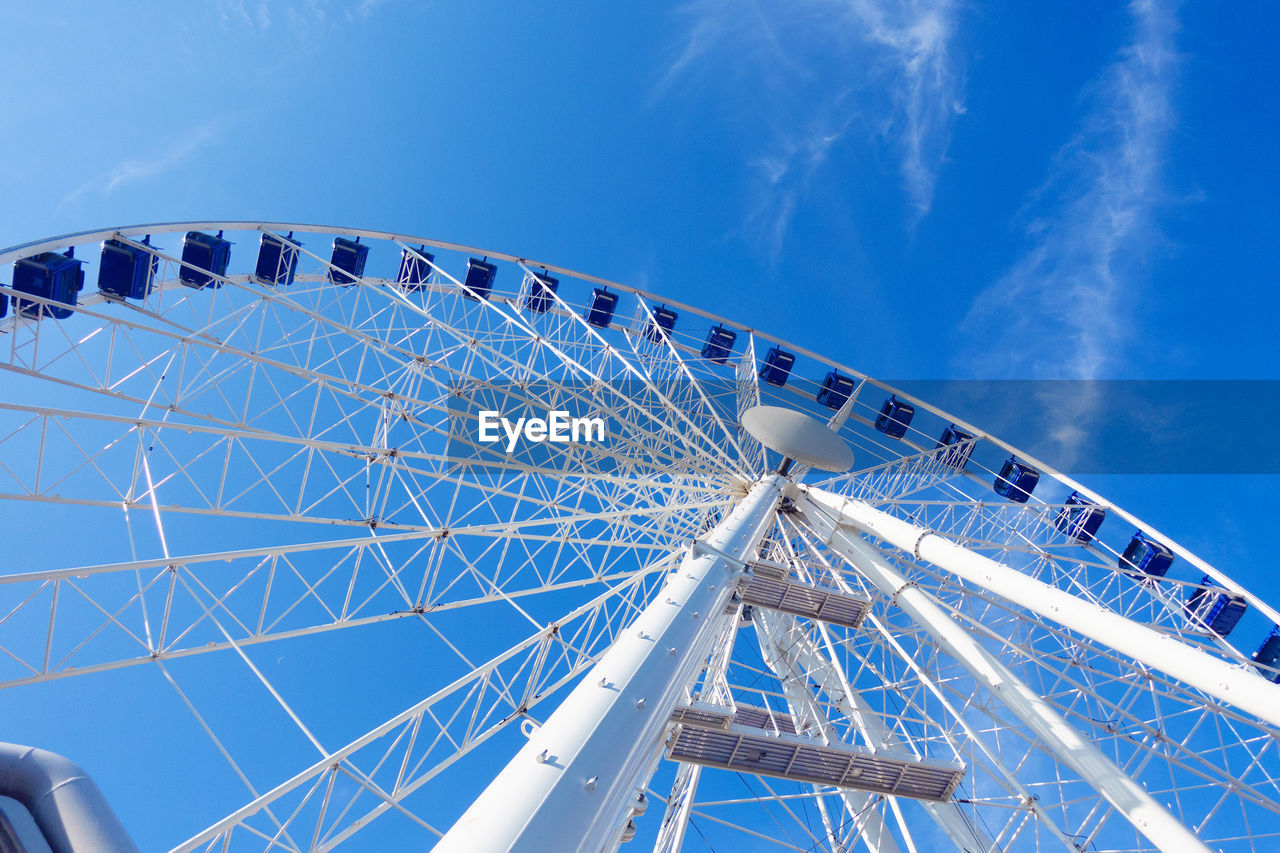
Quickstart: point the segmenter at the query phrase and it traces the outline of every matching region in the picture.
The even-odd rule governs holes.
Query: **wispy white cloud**
[[[652,101],[667,94],[679,84],[697,80],[702,71],[712,70],[717,74],[735,74],[737,80],[753,88],[762,85],[781,90],[786,79],[806,75],[806,71],[792,56],[799,32],[791,33],[796,24],[806,17],[801,9],[794,10],[795,15],[763,6],[758,0],[693,0],[681,8],[680,15],[687,23],[682,45],[662,73],[651,94]],[[722,54],[733,58],[729,63],[718,62]]]
[[[962,353],[961,367],[988,377],[1089,380],[1113,377],[1124,367],[1119,363],[1145,262],[1162,239],[1153,218],[1169,199],[1163,178],[1168,138],[1174,121],[1171,99],[1178,67],[1174,41],[1178,26],[1172,5],[1156,0],[1136,0],[1129,5],[1134,27],[1131,41],[1085,93],[1094,102],[1076,135],[1055,155],[1048,178],[1025,208],[1031,248],[997,281],[976,298],[962,327],[971,343]],[[1047,393],[1034,402],[1047,410],[1058,427],[1047,436],[1055,446],[1054,461],[1066,471],[1076,464],[1086,436],[1098,427],[1103,402],[1096,383],[1083,383],[1064,406],[1061,394]]]
[[[854,137],[890,151],[899,162],[912,224],[929,213],[940,166],[944,162],[954,117],[963,113],[963,78],[953,51],[957,14],[953,0],[804,0],[783,5],[706,0],[695,0],[684,7],[685,35],[653,89],[653,99],[698,88],[714,72],[719,86],[729,80],[764,131],[761,152],[746,158],[759,180],[760,202],[749,218],[776,251],[824,161],[837,145]]]
[[[891,3],[884,0],[853,0],[851,12],[868,39],[886,50],[887,75],[893,82],[891,89],[896,109],[888,124],[888,135],[899,147],[903,177],[918,220],[931,210],[935,183],[950,141],[950,127],[955,116],[964,114],[961,74],[952,52],[957,9],[951,0],[916,0],[904,3]]]
[[[356,3],[338,2],[334,0],[217,0],[217,8],[224,25],[260,32],[269,31],[275,22],[282,21],[286,29],[296,35],[309,36],[316,32],[323,32],[340,14],[342,19],[349,22],[367,19],[387,4],[388,0],[360,0]]]
[[[355,9],[348,12],[348,17],[363,18],[367,18],[387,1],[385,0],[360,0]]]
[[[152,156],[146,159],[131,159],[123,160],[107,171],[89,179],[63,198],[55,210],[60,211],[87,195],[97,194],[105,199],[120,187],[148,180],[179,168],[201,149],[215,142],[220,136],[220,124],[211,121],[196,126],[172,139]]]
[[[964,355],[964,366],[990,375],[1042,378],[1097,378],[1109,374],[1125,337],[1130,295],[1142,272],[1143,261],[1161,239],[1152,219],[1167,197],[1162,177],[1168,136],[1174,120],[1170,99],[1178,65],[1174,42],[1178,24],[1171,5],[1157,0],[1136,0],[1129,5],[1133,21],[1133,39],[1087,93],[1096,101],[1078,133],[1054,158],[1049,177],[1027,208],[1039,212],[1026,226],[1032,247],[997,281],[977,297],[963,327],[973,344]]]
[[[838,127],[817,126],[809,128],[807,133],[789,136],[776,145],[773,150],[751,162],[763,187],[755,208],[749,216],[748,222],[760,232],[775,258],[780,251],[796,208],[809,189],[811,183],[825,162],[831,149],[847,133],[847,123]]]
[[[264,31],[271,27],[272,21],[269,2],[263,0],[253,3],[246,3],[246,0],[218,0],[217,8],[224,24],[237,26]]]

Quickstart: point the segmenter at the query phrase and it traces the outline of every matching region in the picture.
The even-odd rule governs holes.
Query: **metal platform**
[[[777,579],[784,579],[790,574],[790,567],[784,564],[765,560],[756,560],[747,565],[754,577],[765,577]]]
[[[672,711],[671,720],[675,722],[724,731],[732,724],[793,734],[797,733],[795,722],[789,714],[755,706],[736,704],[733,710],[708,702],[695,701],[689,705],[678,706]]]
[[[700,703],[676,708],[671,719],[680,724],[668,746],[669,759],[790,780],[939,802],[948,800],[964,777],[964,767],[956,763],[933,759],[918,759],[908,754],[872,750],[852,745],[826,745],[787,731],[773,732],[770,719],[780,722],[787,717],[761,709],[740,706],[735,712]],[[751,723],[764,721],[767,729]]]
[[[852,628],[858,627],[870,605],[867,600],[831,589],[816,587],[790,580],[786,576],[786,568],[770,563],[752,563],[752,574],[744,579],[737,591],[742,603]]]
[[[736,724],[788,734],[798,734],[794,719],[788,714],[766,708],[737,704],[733,720]]]

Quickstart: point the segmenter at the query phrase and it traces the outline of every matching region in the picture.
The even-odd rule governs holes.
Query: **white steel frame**
[[[1116,570],[1120,540],[1067,538],[1054,524],[1059,503],[1008,504],[990,493],[991,459],[1016,450],[957,420],[975,435],[958,470],[920,424],[956,420],[927,404],[803,348],[676,301],[524,258],[386,232],[281,223],[197,222],[144,225],[54,238],[0,252],[0,282],[18,257],[76,245],[90,278],[72,319],[0,319],[0,507],[44,550],[28,550],[0,581],[0,701],[151,671],[244,805],[212,814],[169,842],[179,849],[329,850],[346,843],[431,845],[467,814],[440,849],[537,844],[538,827],[557,823],[581,848],[676,850],[695,837],[800,850],[1268,849],[1280,842],[1280,693],[1241,652],[1181,606],[1203,572],[1273,622],[1275,608],[1079,483],[1022,454],[1047,483],[1088,496],[1108,512],[1107,530],[1127,523],[1175,551],[1180,569],[1164,579],[1139,579]],[[959,761],[968,769],[960,791],[945,805],[783,782],[660,761],[671,706],[687,701],[746,703],[789,714],[822,741]],[[855,379],[856,390],[830,423],[855,447],[855,471],[798,489],[767,473],[779,463],[738,426],[741,413],[761,401],[832,416],[814,404],[815,377],[832,368]],[[607,446],[498,453],[474,440],[466,424],[483,402],[598,412],[614,426]],[[741,565],[761,557],[785,567],[789,581],[840,591],[872,602],[856,629],[757,609],[749,620],[725,611]],[[383,262],[423,245],[440,254],[418,288],[370,272],[348,288],[331,285],[325,239],[361,236]],[[93,294],[93,243],[112,237],[155,256],[157,285],[140,304]],[[178,284],[179,249],[163,235],[226,229],[237,241],[232,272],[202,292]],[[273,660],[276,648],[366,650],[333,674],[291,690]],[[285,288],[259,284],[241,270],[262,233],[286,239],[300,252],[297,282]],[[271,742],[243,749],[243,733],[210,701],[201,667],[217,665],[239,701],[257,703]],[[871,429],[882,393],[917,405],[917,422],[900,442]],[[366,707],[338,685],[359,682],[361,667],[389,666],[380,684],[396,693],[395,712]],[[779,389],[758,382],[761,346],[780,346],[809,364]],[[466,254],[503,265],[488,299],[470,300],[459,278]],[[431,649],[431,666],[406,679],[377,650],[378,639]],[[718,323],[739,333],[733,359],[721,366],[700,358],[701,334]],[[544,269],[562,278],[546,314],[523,305],[524,278]],[[583,312],[592,285],[624,295],[608,329],[587,324]],[[314,702],[333,694],[361,716],[341,731],[316,718]],[[99,535],[91,558],[47,519],[74,517]],[[651,335],[652,307],[658,301],[681,313],[673,335]]]

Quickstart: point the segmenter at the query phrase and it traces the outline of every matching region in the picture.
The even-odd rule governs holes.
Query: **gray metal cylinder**
[[[45,750],[0,742],[0,794],[21,802],[31,814],[54,853],[74,853],[81,851],[136,853],[137,848],[96,784],[78,765],[59,755]]]

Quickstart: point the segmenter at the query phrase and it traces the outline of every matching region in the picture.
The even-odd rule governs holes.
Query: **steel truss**
[[[77,245],[94,281],[93,243],[113,237],[156,258],[157,278],[147,299],[121,303],[86,290],[69,320],[13,316],[0,320],[0,503],[10,550],[0,595],[0,718],[64,739],[42,744],[91,767],[128,824],[179,850],[425,847],[450,832],[506,832],[498,846],[559,828],[585,850],[747,845],[807,851],[1273,849],[1280,833],[1280,691],[1246,655],[1183,606],[1204,575],[1274,622],[1273,607],[1156,531],[1033,458],[1048,487],[1020,505],[992,493],[993,466],[1015,449],[961,421],[972,440],[938,448],[935,432],[954,418],[839,363],[690,306],[548,264],[407,235],[274,223],[205,222],[142,226],[63,237],[0,252],[0,276],[20,256]],[[853,472],[823,479],[796,465],[787,481],[767,476],[780,462],[740,428],[740,413],[761,402],[824,415],[856,451]],[[610,425],[606,443],[487,445],[473,429],[483,409],[599,415]],[[222,229],[236,240],[233,270],[200,291],[179,284],[182,231]],[[811,770],[857,759],[863,768],[958,768],[935,796],[886,776],[875,786]],[[265,234],[299,251],[299,272],[290,286],[256,282],[243,258]],[[1173,548],[1178,568],[1162,578],[1121,571],[1116,562],[1133,527]],[[760,754],[755,773],[732,752],[715,769],[678,761],[698,725]],[[338,234],[374,243],[370,268],[350,286],[334,285],[326,241]],[[1110,519],[1098,539],[1079,541],[1057,524],[1068,489],[1098,503]],[[917,405],[917,421],[900,441],[873,428],[879,405],[890,392]],[[837,412],[816,405],[817,379],[832,368],[858,382]],[[763,350],[778,346],[799,358],[783,387],[758,380]],[[470,291],[463,272],[468,254],[501,265],[492,293]],[[593,286],[622,297],[606,327],[586,320]],[[724,364],[701,356],[712,325],[738,332]],[[531,276],[559,276],[545,312],[530,310]],[[430,267],[426,281],[396,281],[400,252]],[[113,702],[148,724],[131,733],[111,725]],[[654,331],[659,302],[681,315],[672,333]],[[101,699],[100,722],[83,714],[84,691]],[[29,709],[68,721],[61,729],[38,726]],[[792,750],[780,770],[764,758],[773,745]],[[145,809],[133,792],[147,778]]]

